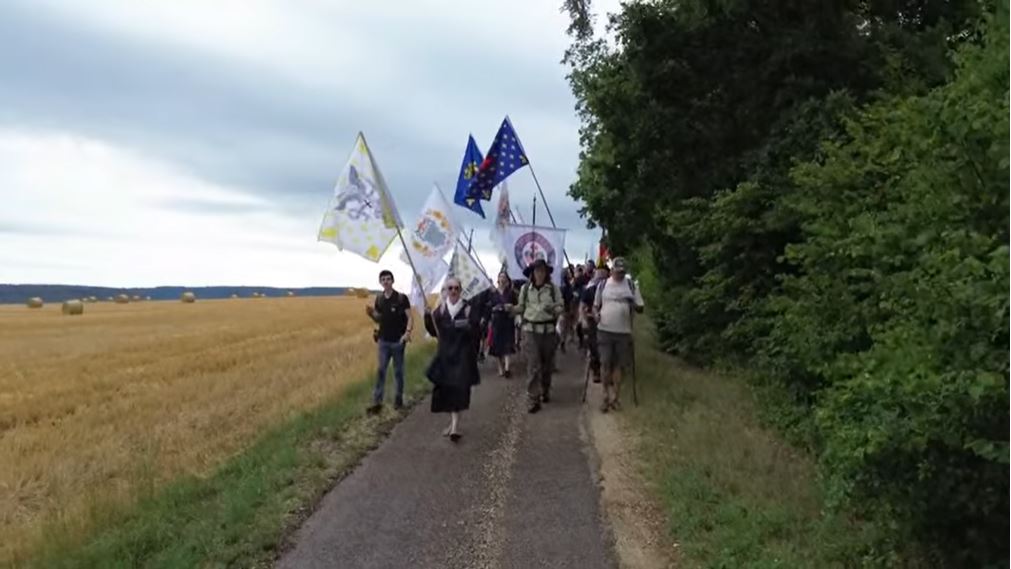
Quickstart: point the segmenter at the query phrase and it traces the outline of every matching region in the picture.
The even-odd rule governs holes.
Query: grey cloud
[[[467,133],[471,131],[485,150],[505,113],[510,113],[533,161],[559,225],[582,230],[576,204],[564,194],[573,177],[577,156],[577,123],[558,60],[561,54],[543,54],[543,61],[512,53],[507,42],[492,50],[460,45],[459,37],[426,37],[423,31],[405,41],[417,46],[405,53],[405,71],[394,84],[382,88],[400,95],[401,103],[393,108],[373,108],[321,88],[303,84],[267,68],[213,57],[180,48],[168,49],[96,33],[14,3],[0,9],[0,125],[78,132],[128,146],[176,164],[207,180],[254,191],[291,214],[320,209],[325,203],[358,129],[364,130],[405,216],[419,209],[435,180],[451,198]],[[513,195],[528,201],[534,190],[520,180]],[[512,178],[529,178],[529,174],[518,172]],[[180,207],[200,208],[191,202]]]
[[[222,214],[244,214],[271,211],[275,209],[267,204],[222,201],[207,199],[175,198],[165,198],[157,201],[153,204],[168,209],[188,213],[217,215]]]

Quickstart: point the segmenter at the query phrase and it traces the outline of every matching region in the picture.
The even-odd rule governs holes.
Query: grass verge
[[[693,368],[655,349],[650,327],[644,322],[637,332],[636,353],[640,407],[627,407],[623,417],[636,434],[648,484],[664,508],[673,540],[678,544],[678,567],[740,568],[852,567],[861,565],[860,558],[871,538],[872,527],[826,511],[812,460],[761,425],[755,399],[746,381]]]
[[[55,568],[116,568],[269,567],[289,532],[307,516],[318,499],[388,433],[402,416],[388,408],[378,417],[367,417],[363,414],[373,381],[362,378],[325,405],[299,415],[275,427],[207,478],[185,477],[140,497],[130,509],[93,506],[88,524],[95,529],[87,541],[71,541],[66,536],[78,535],[56,523],[49,526],[38,548],[39,556],[24,563],[24,567]],[[409,401],[417,402],[430,387],[422,372],[435,345],[426,343],[409,351],[406,366],[406,390]]]

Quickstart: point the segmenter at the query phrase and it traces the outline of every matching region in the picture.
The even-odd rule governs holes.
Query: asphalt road
[[[524,365],[515,365],[512,379],[497,378],[493,362],[482,365],[482,382],[472,393],[471,409],[461,416],[462,440],[455,444],[441,436],[449,415],[430,413],[428,400],[420,403],[394,430],[388,439],[332,490],[294,536],[294,546],[277,562],[280,568],[434,568],[517,569],[544,568],[600,569],[617,567],[610,533],[599,509],[600,494],[592,445],[586,438],[584,407],[580,402],[583,369],[578,357],[560,354],[552,399],[537,415],[525,412]]]

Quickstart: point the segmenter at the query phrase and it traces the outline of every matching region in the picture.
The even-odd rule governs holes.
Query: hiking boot
[[[507,369],[503,373],[503,377],[508,379],[509,378],[511,377],[511,371]]]
[[[375,403],[368,407],[366,411],[368,415],[375,415],[381,412],[382,408],[382,403]]]
[[[404,408],[404,403],[403,399],[397,398],[399,399],[396,399],[393,406],[395,410],[400,410]]]
[[[550,401],[550,395],[548,392],[544,392],[544,393],[541,398],[542,403],[549,403]]]
[[[541,410],[541,405],[538,401],[538,403],[534,403],[529,406],[528,409],[528,413],[533,414],[534,414]]]

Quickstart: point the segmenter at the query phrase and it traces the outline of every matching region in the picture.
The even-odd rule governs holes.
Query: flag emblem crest
[[[444,252],[450,244],[449,240],[452,233],[451,222],[442,211],[427,209],[414,230],[415,239],[411,240],[415,250],[425,256],[432,256],[441,251]]]
[[[553,267],[555,263],[556,251],[550,240],[543,235],[536,232],[529,232],[519,237],[515,242],[514,251],[514,255],[517,266],[524,268],[538,259],[544,259],[548,265]]]
[[[383,214],[380,208],[375,207],[379,200],[379,193],[375,183],[359,173],[357,168],[352,163],[348,171],[346,181],[336,199],[336,203],[333,209],[337,211],[343,210],[350,219],[357,220],[370,217],[382,220]]]

